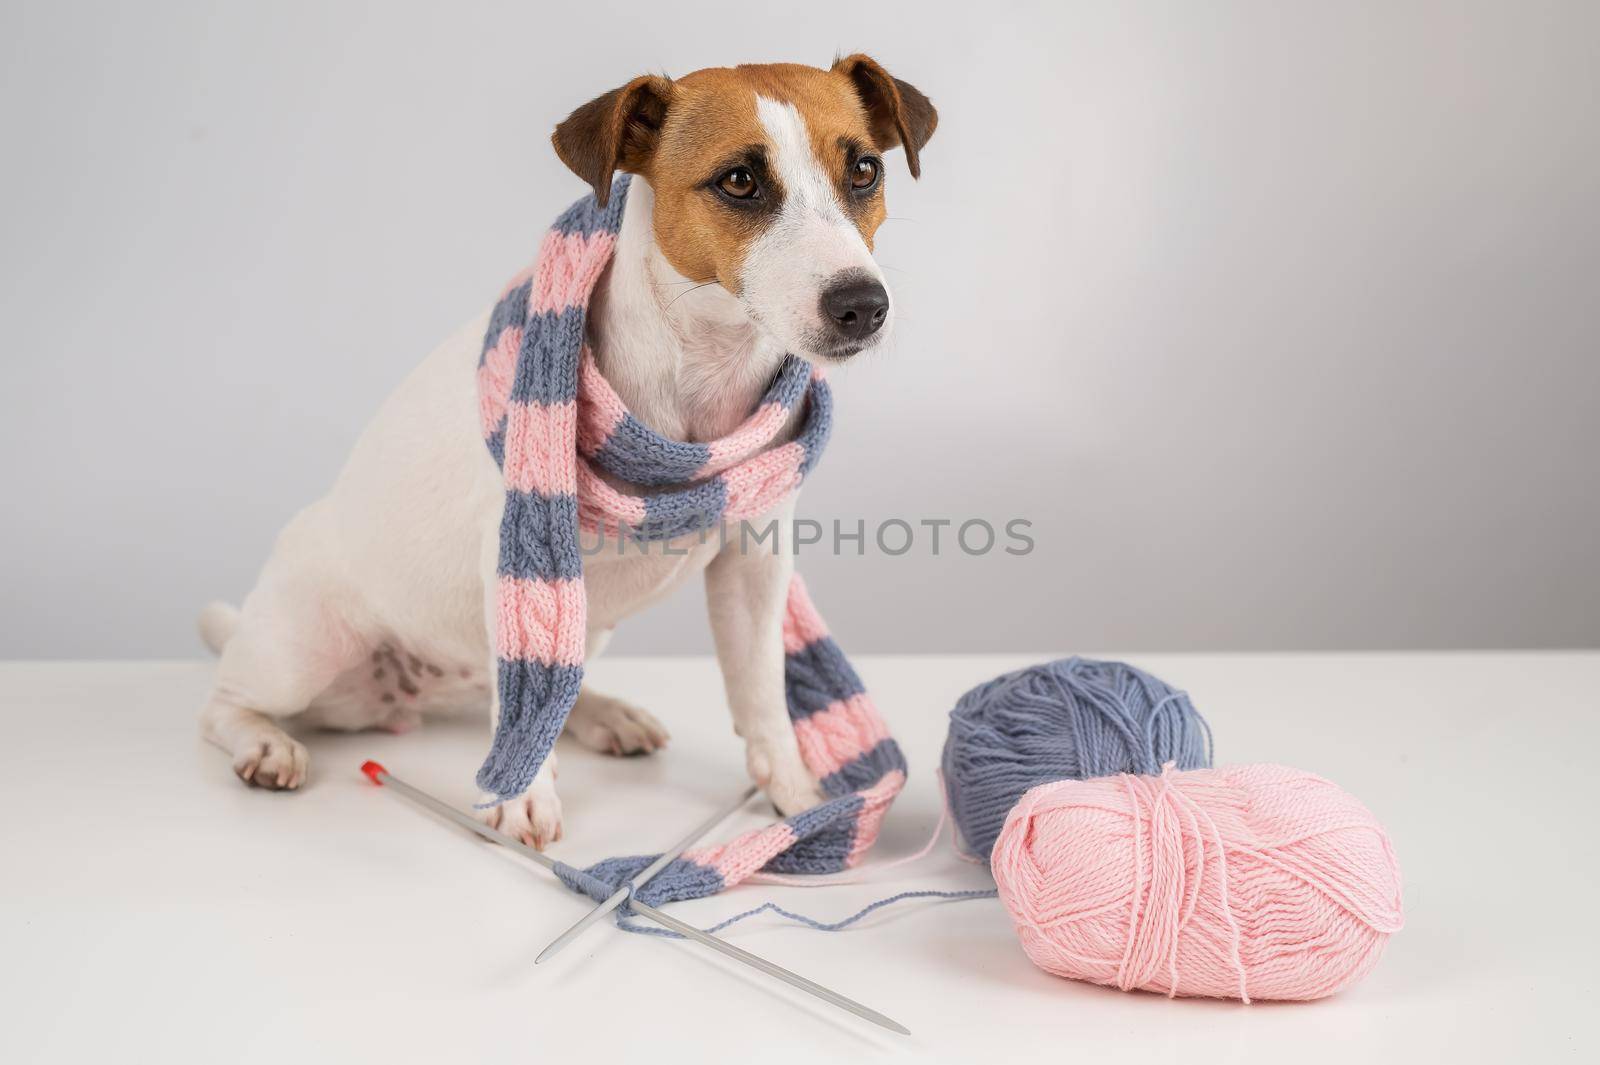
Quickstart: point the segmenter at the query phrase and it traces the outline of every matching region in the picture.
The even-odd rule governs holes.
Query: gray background
[[[837,51],[866,50],[933,97],[942,119],[915,184],[895,153],[881,250],[904,315],[894,347],[836,375],[842,424],[801,508],[816,519],[1029,518],[1039,547],[1026,558],[953,552],[804,558],[815,595],[850,648],[875,651],[1600,646],[1599,359],[1599,4],[739,4],[522,3],[5,5],[0,297],[7,346],[0,383],[0,454],[4,455],[0,656],[193,655],[192,616],[206,598],[242,596],[283,520],[325,487],[380,397],[441,337],[484,305],[533,251],[544,223],[582,190],[547,148],[549,128],[572,107],[637,73],[781,58],[825,65]],[[697,587],[620,633],[618,650],[707,650]]]

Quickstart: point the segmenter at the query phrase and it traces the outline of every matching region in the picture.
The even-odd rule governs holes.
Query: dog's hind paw
[[[665,746],[670,738],[667,730],[651,713],[615,698],[585,689],[581,690],[567,721],[566,729],[578,742],[592,750],[613,755],[647,754]]]

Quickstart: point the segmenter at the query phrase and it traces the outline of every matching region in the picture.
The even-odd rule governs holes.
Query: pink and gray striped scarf
[[[826,444],[831,424],[831,393],[821,374],[789,355],[754,413],[730,435],[710,443],[687,443],[661,437],[631,415],[596,366],[584,336],[590,294],[612,256],[630,181],[621,177],[603,208],[589,195],[562,214],[547,233],[535,263],[512,280],[493,311],[478,368],[481,423],[488,447],[502,470],[507,499],[500,534],[497,643],[500,719],[477,783],[501,801],[523,793],[548,755],[577,697],[583,674],[586,605],[579,532],[657,541],[697,534],[765,515],[797,489]],[[855,865],[874,841],[888,806],[905,783],[906,763],[858,678],[825,627],[796,575],[790,589],[783,628],[788,709],[804,760],[826,798],[818,806],[720,845],[686,852],[637,893],[650,903],[710,895],[758,873],[830,873]],[[599,880],[619,884],[654,859],[647,855],[605,860],[587,871]],[[771,447],[793,410],[804,403],[802,425],[794,440]],[[621,492],[601,477],[601,469],[637,490]]]

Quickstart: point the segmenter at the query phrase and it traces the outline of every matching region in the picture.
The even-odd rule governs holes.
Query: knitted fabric
[[[478,369],[481,426],[488,448],[501,469],[507,496],[500,534],[496,639],[500,712],[491,750],[477,776],[479,786],[502,802],[526,790],[558,737],[578,694],[583,674],[586,602],[579,532],[657,542],[704,532],[767,514],[794,492],[822,452],[831,428],[832,396],[819,371],[788,355],[756,410],[728,436],[705,444],[662,438],[632,415],[600,372],[584,339],[588,302],[614,250],[627,196],[628,177],[618,179],[604,208],[586,196],[558,218],[544,239],[536,262],[511,281],[491,314]],[[788,873],[829,873],[854,865],[876,837],[882,816],[906,779],[904,758],[796,576],[790,587],[783,628],[787,705],[804,762],[819,783],[824,803],[717,847],[686,852],[637,893],[643,901],[656,902],[710,895],[762,869]],[[590,882],[621,883],[654,858],[640,856],[607,860],[589,869]],[[803,411],[795,439],[771,446],[796,409]],[[601,470],[636,490],[620,490],[602,477]]]

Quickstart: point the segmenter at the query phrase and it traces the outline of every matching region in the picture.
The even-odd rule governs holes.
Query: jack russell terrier
[[[823,69],[787,64],[705,69],[681,78],[643,76],[578,108],[552,134],[556,154],[605,201],[616,170],[634,175],[611,261],[589,301],[588,341],[599,369],[634,415],[662,436],[685,441],[716,441],[748,417],[789,352],[817,366],[842,362],[880,342],[889,331],[891,300],[870,249],[885,212],[883,151],[902,146],[911,175],[938,119],[927,97],[862,54]],[[231,755],[237,776],[256,787],[296,789],[307,779],[308,751],[278,725],[286,717],[334,729],[410,729],[424,713],[487,704],[498,722],[493,641],[498,547],[505,499],[501,474],[481,434],[477,375],[487,312],[437,348],[391,395],[362,434],[330,493],[291,519],[240,609],[212,603],[199,619],[203,637],[220,656],[215,683],[201,715],[202,734]],[[713,636],[736,731],[746,742],[748,771],[784,815],[809,808],[821,797],[801,758],[785,705],[781,621],[794,562],[790,550],[743,550],[742,539],[690,536],[636,550],[594,553],[585,560],[585,659],[599,654],[615,626],[703,570]],[[564,726],[580,744],[612,754],[645,753],[665,745],[668,733],[650,713],[584,686]],[[562,836],[553,752],[524,793],[480,813],[500,830],[541,848]],[[793,495],[772,513],[780,530],[792,529]]]

